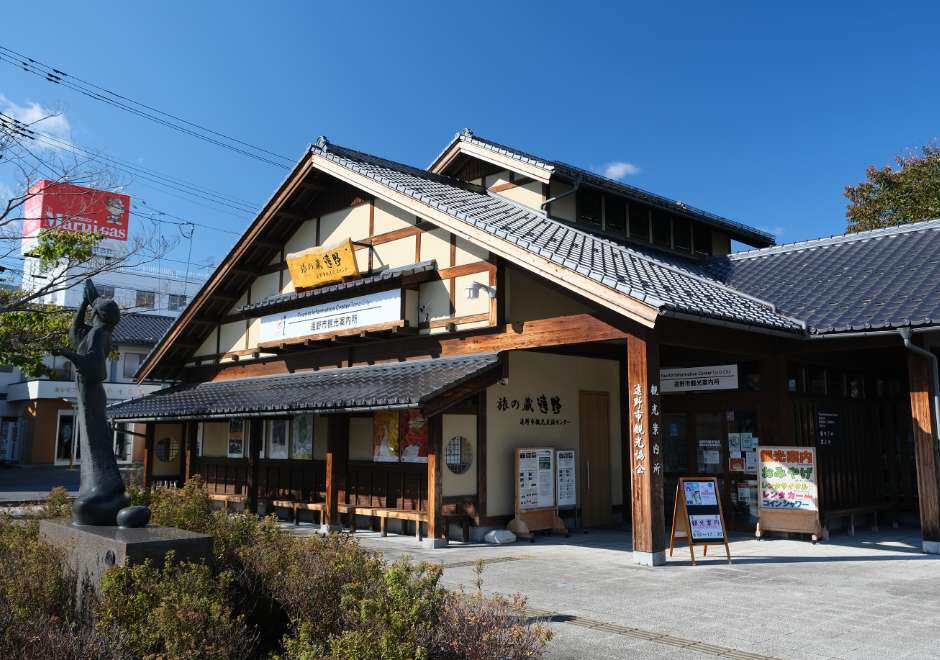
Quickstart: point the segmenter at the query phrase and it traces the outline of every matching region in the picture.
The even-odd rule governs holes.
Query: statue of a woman
[[[113,450],[112,433],[106,418],[107,398],[103,384],[108,374],[107,361],[112,349],[112,333],[121,316],[117,303],[110,299],[101,298],[91,280],[86,280],[83,302],[75,314],[69,336],[74,350],[58,349],[53,352],[70,360],[74,364],[77,393],[81,459],[81,486],[73,505],[73,523],[79,525],[144,526],[149,518],[149,511],[137,511],[141,507],[130,507],[118,520],[118,515],[129,503]],[[85,324],[85,318],[89,305],[92,309],[92,326]]]

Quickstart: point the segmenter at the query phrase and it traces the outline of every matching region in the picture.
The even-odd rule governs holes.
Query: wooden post
[[[627,341],[627,382],[626,399],[622,404],[628,407],[631,431],[627,451],[630,457],[633,552],[634,562],[655,567],[665,563],[665,542],[662,455],[662,417],[659,413],[660,403],[658,375],[659,371],[659,345],[649,337],[629,335]]]
[[[258,511],[258,489],[260,458],[263,441],[263,421],[259,418],[255,418],[245,422],[249,425],[249,466],[247,490],[248,504],[247,508],[251,511],[257,513]]]
[[[155,423],[151,422],[147,422],[145,426],[145,444],[143,474],[143,487],[145,490],[151,488],[152,482],[154,455]]]
[[[327,416],[327,449],[325,466],[326,476],[326,508],[324,512],[322,528],[324,532],[337,531],[341,528],[338,510],[340,485],[345,483],[346,465],[348,458],[349,416],[340,414]]]
[[[926,358],[912,354],[908,354],[908,364],[914,444],[921,525],[924,551],[933,554],[940,554],[940,459],[932,421],[932,402],[929,371],[932,366]]]
[[[435,414],[428,419],[429,429],[429,440],[427,470],[427,497],[428,503],[427,544],[434,548],[447,546],[446,531],[443,527],[442,512],[442,440],[443,430],[442,426],[443,418],[442,414]]]
[[[197,457],[197,435],[198,433],[197,422],[184,422],[184,439],[185,445],[183,480],[184,484],[189,481],[193,470],[193,463]]]

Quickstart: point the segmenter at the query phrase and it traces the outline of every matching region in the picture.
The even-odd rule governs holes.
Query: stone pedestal
[[[102,574],[113,566],[129,563],[141,563],[148,559],[156,566],[163,565],[165,554],[169,551],[175,551],[177,561],[187,560],[192,562],[207,561],[211,558],[212,537],[175,528],[151,526],[133,529],[124,529],[114,526],[76,526],[67,520],[43,520],[40,524],[40,534],[43,540],[64,550],[68,561],[77,574],[79,590],[86,584],[97,591]]]

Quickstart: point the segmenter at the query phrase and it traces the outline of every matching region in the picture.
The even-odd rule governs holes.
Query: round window
[[[468,439],[462,436],[455,436],[447,442],[444,451],[444,460],[446,465],[450,471],[456,474],[462,474],[468,471],[471,466],[473,461],[471,444]]]

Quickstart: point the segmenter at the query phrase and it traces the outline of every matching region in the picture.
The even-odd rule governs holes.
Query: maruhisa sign
[[[126,241],[128,237],[130,199],[127,195],[46,180],[42,180],[29,188],[28,197],[24,204],[23,237],[32,237],[44,229],[56,229],[76,233],[99,233],[108,239]]]
[[[287,254],[286,259],[294,286],[298,289],[313,287],[323,284],[342,280],[347,277],[358,277],[360,273],[351,240],[348,239],[337,245],[329,247],[315,247],[300,252]]]
[[[401,319],[401,289],[394,289],[290,311],[265,316],[261,318],[260,342],[264,343],[322,334],[387,323]]]
[[[736,364],[695,367],[665,368],[660,370],[660,391],[664,393],[692,391],[738,389],[738,368]]]

